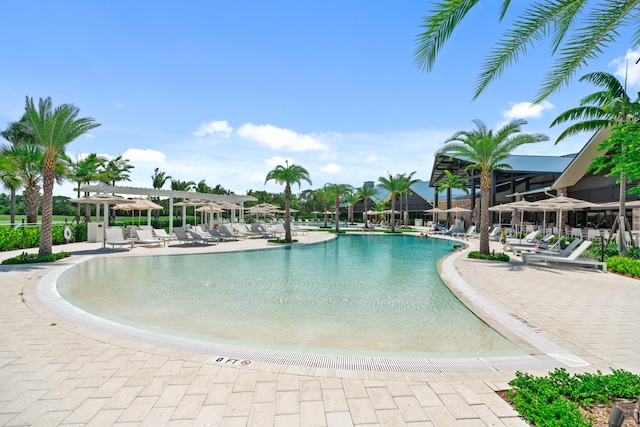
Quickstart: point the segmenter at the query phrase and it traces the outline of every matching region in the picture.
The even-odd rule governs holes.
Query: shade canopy
[[[122,210],[160,210],[165,209],[161,206],[147,199],[139,198],[135,198],[137,199],[129,200],[130,203],[125,203],[119,204],[113,208],[115,209]]]

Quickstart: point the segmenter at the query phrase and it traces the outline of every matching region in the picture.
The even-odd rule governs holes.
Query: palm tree
[[[333,199],[335,206],[335,230],[337,234],[339,231],[339,212],[341,197],[354,191],[353,186],[346,184],[327,184],[324,186],[329,196]]]
[[[468,131],[459,131],[445,141],[446,145],[437,152],[435,156],[447,154],[451,157],[463,157],[471,163],[465,170],[480,170],[481,208],[481,228],[479,253],[484,254],[489,254],[489,211],[490,195],[493,179],[492,172],[498,168],[512,168],[505,161],[515,149],[525,144],[549,140],[547,136],[542,134],[521,134],[521,127],[527,123],[525,120],[514,120],[493,133],[481,120],[477,119],[473,121],[476,125],[476,129]]]
[[[405,199],[405,203],[404,224],[407,225],[409,224],[408,196],[412,193],[410,189],[412,185],[420,181],[417,179],[413,179],[413,175],[417,172],[415,171],[406,176],[403,174],[402,176],[404,180],[403,185],[404,183],[404,188],[401,192],[401,199],[404,193]]]
[[[465,194],[469,194],[468,186],[469,182],[468,180],[455,175],[449,170],[444,170],[446,177],[435,182],[434,185],[438,194],[446,190],[461,189]],[[451,206],[447,206],[447,210],[451,208]]]
[[[79,109],[71,104],[62,104],[54,109],[50,98],[44,99],[40,98],[38,108],[34,104],[33,100],[27,97],[25,116],[33,131],[35,143],[44,148],[44,166],[42,170],[43,186],[42,221],[39,252],[39,256],[51,255],[52,251],[52,229],[53,187],[55,179],[58,160],[64,154],[66,145],[82,134],[100,125],[91,118],[78,118]]]
[[[101,180],[103,169],[107,160],[105,157],[97,155],[96,153],[92,153],[81,159],[79,155],[76,156],[76,160],[69,162],[68,169],[69,167],[68,179],[77,184],[77,197],[80,198],[81,194],[80,188],[82,184],[89,184],[92,182]],[[90,204],[85,204],[85,219],[88,223],[90,216]],[[79,221],[80,215],[80,203],[78,203],[77,208],[76,220]]]
[[[268,173],[265,179],[265,185],[268,181],[272,180],[279,184],[285,184],[285,189],[284,193],[285,197],[285,243],[291,243],[291,218],[290,214],[291,192],[291,183],[297,183],[300,187],[302,179],[310,184],[312,184],[307,170],[301,166],[293,164],[289,165],[287,160],[286,162],[286,166],[279,165]]]
[[[28,123],[25,120],[23,116],[20,121],[10,122],[5,130],[1,131],[0,135],[12,144],[28,143],[32,143],[33,139],[33,135]],[[10,222],[12,226],[15,224],[15,216],[16,192],[22,184],[20,181],[20,177],[18,169],[18,165],[13,160],[8,163],[14,163],[15,168],[13,168],[15,174],[12,178],[7,170],[3,176],[2,181],[4,187],[10,190]]]
[[[195,188],[195,191],[199,193],[210,193],[212,192],[212,188],[207,185],[204,179],[200,181],[199,181]]]
[[[561,87],[567,84],[576,71],[593,59],[597,58],[604,48],[620,36],[619,28],[631,23],[636,23],[640,5],[638,0],[572,1],[545,0],[535,2],[523,11],[488,55],[482,67],[481,73],[477,80],[474,98],[478,97],[490,83],[497,79],[507,67],[516,62],[520,54],[526,53],[527,48],[543,38],[549,38],[552,43],[552,54],[557,57],[556,62],[547,75],[534,101],[539,102]],[[435,8],[423,20],[424,32],[418,36],[418,46],[415,52],[416,63],[422,69],[430,71],[433,67],[438,53],[458,25],[480,0],[445,0],[437,3]],[[508,0],[501,2],[499,21],[504,17],[512,1]],[[640,31],[634,31],[630,45],[638,45],[640,41]]]
[[[190,191],[195,188],[196,184],[192,181],[182,181],[178,179],[171,179],[170,184],[171,182],[171,190],[178,191]]]
[[[108,161],[104,166],[104,171],[101,176],[102,182],[115,186],[117,182],[126,181],[130,181],[130,172],[135,166],[130,165],[128,159],[123,159],[121,154],[119,156]]]
[[[2,186],[10,191],[10,223],[12,228],[15,223],[15,208],[16,192],[22,184],[22,181],[19,175],[17,162],[11,157],[3,155],[0,159],[0,183]]]
[[[366,217],[368,210],[368,202],[370,199],[378,194],[378,190],[377,190],[372,182],[365,182],[362,187],[357,188],[356,192],[361,199],[363,200],[364,208],[363,220],[366,228],[367,222]]]
[[[602,89],[585,97],[580,102],[580,106],[566,111],[559,115],[550,125],[553,126],[570,121],[581,120],[566,128],[556,140],[556,144],[567,137],[583,132],[595,132],[602,128],[612,128],[616,125],[622,125],[632,121],[636,122],[640,121],[640,92],[633,102],[626,91],[626,85],[617,80],[613,75],[603,72],[593,72],[583,76],[580,81],[586,81]],[[626,213],[625,203],[626,195],[626,181],[625,174],[621,172],[619,180],[620,188],[619,193],[620,203],[618,216],[619,220],[619,233],[618,244],[620,252],[626,255],[626,248],[624,236],[625,228],[624,220]]]
[[[344,201],[349,204],[348,205],[348,218],[351,223],[355,222],[354,221],[354,207],[356,203],[360,201],[360,196],[356,193],[358,192],[354,192],[352,193],[346,194],[344,197]]]
[[[24,189],[23,194],[23,202],[25,211],[27,218],[27,223],[32,224],[37,223],[39,207],[41,202],[40,193],[42,176],[42,172],[44,164],[44,152],[41,147],[29,142],[22,142],[7,146],[3,146],[1,153],[3,157],[11,158],[16,167],[17,174],[21,181],[21,185]]]
[[[329,193],[325,187],[315,190],[315,197],[316,197],[322,202],[323,206],[323,214],[324,224],[323,228],[327,228],[328,226],[328,202],[330,197]]]
[[[156,167],[152,176],[151,177],[152,181],[152,185],[154,189],[161,189],[165,185],[167,181],[172,179],[172,177],[166,174],[166,172],[161,171],[160,172],[158,167]]]
[[[390,195],[391,211],[391,232],[395,232],[395,204],[397,195],[403,191],[405,187],[406,177],[400,174],[393,176],[389,174],[388,178],[382,176],[378,178],[378,182],[377,186],[384,189],[388,191]]]

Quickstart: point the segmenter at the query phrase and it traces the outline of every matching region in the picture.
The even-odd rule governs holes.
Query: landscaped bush
[[[640,261],[626,257],[616,256],[606,258],[607,266],[610,271],[629,276],[634,277],[640,277]]]
[[[0,250],[4,251],[27,248],[38,247],[40,243],[40,226],[35,226],[12,228],[9,226],[2,226],[0,229]],[[68,224],[72,231],[73,238],[72,241],[87,241],[87,224],[83,223],[81,224]],[[52,225],[52,241],[54,245],[67,243],[64,237],[64,225]]]
[[[494,254],[496,253],[488,254],[481,254],[477,251],[472,251],[468,253],[468,258],[476,259],[491,260],[502,261],[507,262],[511,261],[509,255],[502,253]]]
[[[4,265],[22,264],[29,263],[52,262],[72,255],[68,252],[60,252],[40,257],[36,254],[30,254],[24,253],[15,257],[4,260],[1,264]]]
[[[514,388],[506,393],[522,417],[534,423],[538,427],[588,427],[592,425],[591,421],[585,418],[579,410],[580,406],[586,407],[592,404],[610,404],[612,398],[625,398],[630,399],[637,398],[640,393],[640,376],[621,370],[612,370],[612,374],[604,375],[599,371],[595,374],[577,374],[572,376],[563,369],[557,369],[544,377],[537,377],[521,372],[516,372],[516,378],[508,384]]]

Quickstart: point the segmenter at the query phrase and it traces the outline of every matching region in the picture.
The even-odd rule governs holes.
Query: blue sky
[[[93,152],[113,157],[123,154],[135,167],[128,185],[149,187],[155,166],[177,179],[220,185],[242,195],[249,189],[279,192],[283,187],[263,181],[268,171],[287,160],[308,169],[314,185],[303,184],[302,188],[317,188],[328,182],[358,185],[383,175],[416,171],[416,178],[428,180],[435,152],[455,131],[474,128],[472,120],[478,118],[493,127],[513,118],[527,118],[526,132],[547,133],[552,141],[521,148],[516,154],[561,155],[578,151],[590,137],[586,134],[554,146],[553,142],[562,129],[548,126],[559,113],[578,105],[580,98],[595,88],[575,81],[535,108],[528,107],[551,63],[548,43],[544,40],[512,67],[476,101],[472,101],[473,87],[484,57],[515,15],[515,10],[499,25],[496,2],[481,2],[443,49],[431,74],[422,73],[415,65],[413,55],[421,21],[431,3],[423,1],[372,2],[327,0],[322,2],[277,1],[207,2],[140,1],[4,3],[2,35],[4,59],[0,64],[0,126],[21,117],[25,97],[52,97],[54,105],[71,102],[80,108],[82,116],[94,117],[102,125],[68,145],[71,157]],[[640,49],[629,52],[629,38],[624,36],[576,76],[592,71],[620,72],[625,54],[630,56],[628,91],[640,89]],[[73,195],[71,183],[56,187],[55,194]]]

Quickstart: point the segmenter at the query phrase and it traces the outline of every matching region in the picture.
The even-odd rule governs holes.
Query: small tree
[[[339,233],[339,210],[341,198],[349,193],[353,192],[353,186],[346,184],[326,184],[325,188],[328,193],[333,200],[335,205],[335,231]]]

